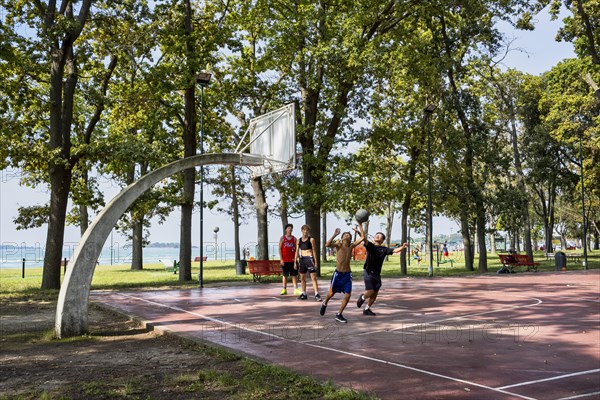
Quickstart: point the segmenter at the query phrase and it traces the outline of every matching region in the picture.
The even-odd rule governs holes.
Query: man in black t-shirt
[[[364,302],[368,299],[368,302],[363,311],[363,315],[373,316],[377,315],[370,309],[376,299],[382,284],[381,279],[381,272],[383,263],[388,255],[399,253],[409,246],[406,242],[401,246],[393,249],[382,245],[385,240],[385,235],[378,231],[371,242],[366,239],[362,223],[359,223],[358,226],[361,237],[366,242],[365,247],[367,251],[363,274],[365,286],[365,292],[359,296],[356,307],[361,308]]]

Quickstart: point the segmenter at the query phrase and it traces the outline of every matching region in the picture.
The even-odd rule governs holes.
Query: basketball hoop
[[[242,137],[235,151],[240,154],[249,149],[249,153],[263,158],[263,166],[249,166],[253,178],[270,174],[294,170],[296,165],[295,105],[292,103],[281,108],[250,120],[248,128]],[[245,140],[249,135],[249,143],[244,145]]]

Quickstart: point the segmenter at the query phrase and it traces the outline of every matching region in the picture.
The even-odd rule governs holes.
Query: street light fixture
[[[200,267],[198,279],[200,288],[204,287],[203,286],[203,217],[203,194],[204,172],[203,166],[200,166],[200,232],[200,246],[199,261]],[[204,139],[204,88],[210,83],[211,75],[210,73],[202,72],[196,76],[196,82],[200,85],[201,91],[201,114],[200,141],[199,146],[200,154],[204,154],[204,147],[203,143]]]
[[[427,136],[427,146],[428,168],[428,200],[427,223],[427,229],[429,241],[429,257],[428,276],[433,277],[433,245],[432,212],[432,187],[431,164],[431,129],[430,122],[432,114],[436,107],[434,104],[429,103],[424,107]]]

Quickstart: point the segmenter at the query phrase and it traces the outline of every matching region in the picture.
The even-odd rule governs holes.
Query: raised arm
[[[325,244],[326,247],[331,247],[332,242],[335,237],[340,234],[341,231],[340,228],[336,228],[334,233],[331,237]]]
[[[399,247],[394,249],[393,251],[393,255],[394,254],[400,253],[400,252],[408,247],[408,243],[405,242],[402,246]]]
[[[359,244],[363,241],[365,241],[365,246],[367,241],[366,239],[364,229],[362,225],[362,223],[358,223],[358,229],[354,228],[352,229],[359,234],[359,238],[355,241],[354,245],[358,245]]]

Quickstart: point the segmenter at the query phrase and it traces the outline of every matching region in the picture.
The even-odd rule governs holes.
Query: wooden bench
[[[259,282],[262,276],[271,275],[281,275],[282,271],[281,268],[281,264],[280,260],[248,260],[247,263],[249,272],[253,275],[253,282]]]
[[[527,266],[526,272],[533,268],[534,273],[538,271],[539,262],[534,262],[531,258],[524,254],[500,254],[499,257],[502,264],[504,268],[507,268],[510,272],[514,272],[512,268],[519,266]]]

